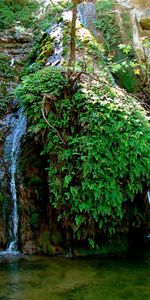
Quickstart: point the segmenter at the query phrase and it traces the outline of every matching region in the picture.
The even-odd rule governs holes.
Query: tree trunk
[[[76,36],[76,28],[77,12],[77,5],[78,1],[76,0],[72,0],[73,5],[72,12],[72,20],[71,29],[70,46],[70,55],[68,65],[68,69],[69,73],[73,71],[74,71],[75,65],[75,52],[76,40],[75,42]]]

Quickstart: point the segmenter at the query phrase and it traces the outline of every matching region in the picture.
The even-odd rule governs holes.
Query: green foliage
[[[63,241],[62,237],[59,231],[53,231],[50,236],[51,241],[53,244],[54,245],[60,245],[64,242]]]
[[[14,74],[12,73],[15,73],[11,70],[10,65],[10,61],[8,57],[2,54],[0,54],[0,63],[1,61],[0,68],[0,73],[1,77],[5,77],[5,79],[9,79],[14,78]]]
[[[47,167],[50,196],[50,202],[57,211],[58,219],[74,239],[87,242],[92,249],[99,245],[101,236],[105,235],[106,238],[111,239],[117,232],[127,232],[129,224],[127,220],[127,208],[132,201],[136,208],[135,196],[143,191],[143,186],[150,184],[150,159],[149,155],[150,137],[150,129],[144,113],[133,98],[126,96],[103,84],[91,82],[91,77],[84,87],[81,83],[79,88],[74,94],[65,74],[61,70],[49,67],[41,70],[25,78],[21,86],[17,89],[16,94],[20,97],[28,116],[30,124],[29,130],[33,133],[43,137],[43,155],[47,155],[50,159],[48,169]],[[51,104],[51,109],[47,117],[49,124],[53,125],[59,132],[62,138],[66,141],[66,145],[63,144],[55,131],[46,124],[41,115],[41,109],[43,93],[48,93],[52,99]],[[138,212],[137,219],[142,218],[142,211],[140,217]],[[68,95],[64,98],[63,94]],[[136,218],[134,214],[134,223]]]
[[[71,2],[67,0],[61,0],[60,2],[53,5],[50,4],[48,8],[47,6],[46,17],[40,22],[39,27],[40,29],[44,31],[49,30],[52,23],[60,23],[62,20],[62,13],[64,10],[68,10],[71,9]]]
[[[31,226],[36,229],[37,228],[39,227],[39,223],[40,219],[39,213],[35,208],[33,211],[32,209],[31,217],[29,221]]]
[[[137,79],[135,73],[134,75],[134,70],[128,66],[125,69],[124,65],[123,68],[119,66],[119,69],[116,71],[113,70],[114,73],[117,80],[120,86],[126,89],[128,92],[133,93],[134,93],[136,85],[136,83]],[[113,69],[119,64],[114,64],[114,65]]]
[[[126,251],[128,247],[128,242],[126,237],[121,237],[123,238],[116,240],[114,237],[112,241],[108,240],[107,240],[104,245],[102,243],[100,247],[93,248],[92,246],[90,249],[88,249],[82,248],[80,251],[80,255],[84,256],[91,255],[104,255],[102,256],[113,254],[117,255],[115,254],[118,253],[122,253]]]
[[[120,49],[124,52],[122,53],[129,54],[130,53],[132,49],[131,45],[121,44],[118,46],[119,48]]]
[[[50,233],[46,230],[45,230],[40,237],[40,249],[42,253],[47,254],[53,254],[53,248],[50,241]]]
[[[16,21],[20,21],[23,26],[28,27],[32,26],[34,23],[34,18],[32,14],[38,7],[38,3],[35,1],[26,0],[18,1],[1,0],[0,11],[1,18],[0,19],[0,30],[2,30],[6,28],[8,28],[14,24],[15,24]],[[32,15],[32,19],[31,17]]]
[[[2,117],[5,112],[6,114],[8,104],[11,97],[11,94],[9,93],[8,84],[9,82],[14,80],[17,73],[17,71],[12,69],[10,66],[10,61],[8,57],[2,54],[0,54],[0,76],[1,80],[0,89],[0,117]]]
[[[43,182],[42,178],[41,177],[37,175],[33,175],[30,179],[30,185],[34,185],[37,186],[42,184]]]
[[[138,76],[140,74],[136,71],[139,69],[139,65],[137,62],[137,61],[134,56],[134,52],[133,47],[130,46],[132,45],[123,44],[119,44],[118,47],[120,50],[121,51],[117,58],[113,57],[109,57],[108,62],[109,66],[112,71],[113,74],[115,74],[120,86],[124,88],[129,92],[132,93],[134,92],[136,87],[136,83],[138,78],[136,75],[137,72]]]
[[[17,88],[16,93],[17,96],[21,97],[23,105],[26,107],[30,106],[32,108],[30,112],[28,110],[28,117],[31,121],[32,122],[33,120],[33,126],[31,126],[30,130],[35,133],[38,133],[43,127],[43,129],[47,127],[47,126],[41,116],[41,110],[42,106],[41,101],[42,98],[44,93],[49,93],[58,97],[66,81],[63,75],[60,71],[55,68],[51,68],[47,67],[31,75],[24,78],[24,85]],[[35,115],[35,119],[33,119],[33,114]],[[24,88],[26,87],[26,93],[24,89]]]
[[[2,193],[0,191],[0,205],[2,205],[4,201],[4,197]]]
[[[45,39],[42,40],[39,46],[39,53],[37,62],[40,61],[38,62],[42,61],[40,62],[45,62],[47,58],[51,55],[52,55],[52,54],[54,50],[52,45],[51,40],[49,36],[46,36]]]
[[[98,17],[95,23],[97,28],[102,32],[102,37],[106,53],[108,56],[108,64],[118,83],[121,87],[125,88],[128,92],[132,93],[136,91],[140,88],[138,80],[138,76],[136,76],[135,71],[137,64],[134,53],[133,48],[129,43],[132,41],[131,22],[129,17],[125,11],[121,11],[122,28],[120,28],[118,20],[116,16],[117,15],[115,11],[114,2],[110,0],[101,0],[103,1],[98,1],[96,5]]]
[[[102,1],[98,1],[96,6],[98,17],[95,23],[97,28],[98,29],[102,32],[105,45],[106,49],[108,52],[113,51],[117,46],[119,44],[122,42],[122,37],[119,26],[118,25],[116,19],[115,13],[113,12],[114,6],[114,5],[113,1],[109,0],[104,0]]]

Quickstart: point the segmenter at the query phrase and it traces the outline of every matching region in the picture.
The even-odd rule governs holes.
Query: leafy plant
[[[7,0],[1,0],[0,11],[1,18],[0,21],[0,30],[4,30],[3,29],[12,27],[13,23],[14,25],[16,21],[20,21],[22,25],[23,25],[26,27],[32,26],[34,23],[34,17],[32,16],[33,11],[34,13],[38,7],[38,2],[30,0],[11,1]]]
[[[63,70],[49,67],[41,70],[24,78],[21,86],[17,88],[16,95],[21,98],[22,104],[25,108],[29,119],[29,130],[34,134],[38,135],[40,141],[43,145],[43,149],[42,154],[49,157],[48,166],[49,198],[52,205],[57,211],[58,219],[66,230],[67,239],[75,238],[74,239],[89,244],[91,248],[99,246],[103,238],[112,239],[115,235],[128,231],[129,226],[134,226],[137,215],[138,223],[143,221],[142,210],[140,215],[134,213],[134,222],[131,224],[133,217],[128,222],[128,209],[133,201],[133,207],[139,206],[135,199],[138,194],[143,192],[144,187],[150,183],[150,159],[149,155],[150,133],[149,125],[143,111],[134,99],[113,89],[108,85],[98,82],[92,81],[90,76],[86,78],[87,85],[80,83],[76,91],[72,92],[72,85]],[[48,122],[54,126],[59,132],[65,143],[64,145],[55,131],[47,125],[42,117],[41,112],[43,93],[48,93],[51,105],[47,118]]]
[[[13,81],[17,75],[17,68],[16,66],[16,70],[12,70],[12,69],[10,66],[10,61],[8,57],[6,55],[0,54],[0,76],[1,80],[0,91],[0,117],[1,117],[7,112],[7,108],[10,100],[12,96],[10,91],[9,90],[8,86],[9,82]]]

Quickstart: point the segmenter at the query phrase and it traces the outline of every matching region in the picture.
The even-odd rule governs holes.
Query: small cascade
[[[26,118],[23,113],[22,109],[20,109],[14,114],[10,114],[8,119],[7,120],[11,129],[10,132],[6,138],[4,148],[4,156],[5,162],[8,167],[8,171],[10,178],[10,188],[12,203],[11,213],[9,223],[9,243],[5,253],[11,253],[9,254],[16,252],[18,247],[18,222],[19,218],[18,215],[17,200],[16,179],[17,164],[20,147],[20,141],[26,130]]]
[[[148,191],[147,192],[148,203],[150,204],[150,190]]]
[[[54,51],[54,52],[48,59],[46,65],[47,66],[51,65],[52,66],[60,66],[62,61],[62,57],[63,45],[62,41],[63,37],[62,32],[62,23],[61,23],[51,26],[51,27],[47,32],[50,36],[53,41]]]

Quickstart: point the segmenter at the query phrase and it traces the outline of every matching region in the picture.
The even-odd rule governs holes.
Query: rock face
[[[116,0],[117,3],[126,8],[131,18],[133,29],[133,41],[137,55],[138,59],[139,59],[140,63],[149,64],[150,64],[150,49],[149,45],[150,31],[150,2],[147,0]]]
[[[44,170],[46,166],[44,159],[40,155],[41,150],[40,148],[39,141],[35,141],[33,137],[27,135],[22,143],[22,149],[20,155],[19,165],[20,165],[18,177],[18,194],[19,216],[19,233],[20,247],[23,252],[27,254],[41,254],[39,253],[52,254],[61,253],[62,251],[61,247],[57,244],[61,242],[61,235],[57,227],[57,223],[55,214],[50,205],[49,200],[48,191],[47,176]]]
[[[147,30],[150,31],[150,15],[149,13],[149,18],[141,18],[140,24],[143,30]]]
[[[3,55],[7,55],[10,59],[10,63],[13,67],[14,62],[21,63],[27,58],[27,55],[31,46],[31,45],[33,38],[33,34],[31,30],[28,30],[23,27],[19,25],[0,33],[0,50]]]
[[[0,51],[1,55],[0,60],[1,58],[0,75],[0,98],[1,98],[3,94],[3,98],[6,97],[6,101],[8,99],[8,95],[15,87],[18,82],[19,78],[19,74],[23,65],[27,58],[29,52],[31,48],[31,46],[33,39],[33,34],[31,30],[28,30],[21,26],[17,25],[16,26],[10,29],[8,29],[2,32],[0,32]],[[9,112],[8,111],[9,105],[5,108],[5,113]],[[3,101],[4,103],[4,98]],[[1,116],[1,111],[0,114]]]

